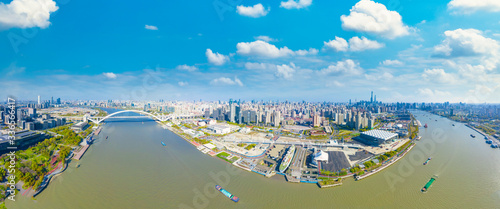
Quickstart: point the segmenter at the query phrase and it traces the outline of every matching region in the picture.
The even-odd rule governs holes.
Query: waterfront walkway
[[[89,145],[83,145],[85,146],[81,146],[79,150],[75,151],[73,158],[73,159],[78,160],[82,159],[81,158],[87,150],[89,147]]]
[[[61,167],[61,161],[56,168],[43,177],[43,180],[39,187],[38,187],[33,195],[33,197],[34,197],[41,193],[48,185],[53,177],[61,173],[67,168],[68,162],[65,162]],[[67,160],[71,159],[71,158],[73,154],[72,152],[68,158],[65,159]]]

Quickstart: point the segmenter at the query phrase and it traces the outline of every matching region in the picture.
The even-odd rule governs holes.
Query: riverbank
[[[472,129],[482,135],[483,135],[485,140],[490,140],[496,142],[498,144],[500,144],[500,139],[494,137],[490,135],[485,133],[481,130],[469,124],[464,124],[468,127]]]
[[[500,138],[493,137],[492,135],[486,133],[480,129],[475,127],[476,126],[472,125],[466,121],[457,120],[449,116],[445,115],[441,115],[436,113],[431,112],[427,112],[429,113],[438,116],[443,117],[455,122],[462,123],[466,126],[477,132],[484,137],[485,140],[490,140],[498,145],[500,145]]]
[[[370,176],[377,173],[390,166],[404,157],[416,144],[412,144],[411,146],[406,149],[402,155],[394,159],[379,167],[365,174],[358,176],[355,177],[356,181],[358,181]]]
[[[201,153],[207,154],[206,148],[208,149],[213,153],[208,154],[213,157],[221,153],[228,153],[232,156],[238,156],[241,158],[233,162],[229,162],[234,166],[246,171],[256,173],[267,177],[271,177],[278,172],[273,171],[271,175],[262,173],[254,170],[253,160],[257,158],[262,158],[267,153],[268,153],[273,144],[260,155],[251,157],[242,156],[229,150],[213,150],[203,144],[198,143],[175,128],[164,123],[157,121],[163,128],[168,130],[175,134],[197,148]],[[368,171],[364,175],[356,176],[355,173],[349,173],[343,176],[335,177],[336,179],[340,179],[340,182],[336,182],[329,184],[321,183],[322,180],[319,178],[329,178],[326,176],[318,175],[318,180],[314,179],[315,180],[313,183],[317,183],[320,188],[334,187],[342,185],[342,180],[353,176],[357,181],[365,178],[381,171],[403,158],[412,148],[416,145],[409,140],[410,145],[405,146],[404,150],[400,153],[394,158],[386,162],[382,165],[374,170]],[[301,179],[293,178],[289,175],[282,174],[288,182],[297,183],[303,182]],[[219,159],[220,160],[227,162],[227,160]],[[320,168],[319,166],[318,173],[320,173]],[[311,183],[313,182],[305,182],[306,183]]]

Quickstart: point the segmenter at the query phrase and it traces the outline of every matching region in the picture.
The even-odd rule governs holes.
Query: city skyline
[[[4,59],[0,60],[2,77],[0,97],[11,95],[24,99],[48,98],[56,94],[64,100],[114,99],[119,100],[226,100],[237,97],[243,100],[320,101],[344,102],[366,100],[370,91],[376,92],[377,100],[387,102],[441,102],[500,103],[499,51],[500,22],[490,21],[497,17],[500,6],[495,1],[476,6],[463,0],[420,2],[362,0],[346,2],[292,1],[275,2],[243,1],[231,4],[225,1],[195,2],[142,3],[144,10],[134,11],[135,4],[114,5],[100,2],[103,7],[93,7],[91,2],[55,2],[47,0],[49,6],[37,11],[46,14],[40,19],[23,18],[8,8],[6,3],[0,6],[7,11],[0,23],[1,32],[6,38],[0,42]],[[82,7],[97,15],[89,19],[83,18]],[[115,7],[112,11],[106,8]]]

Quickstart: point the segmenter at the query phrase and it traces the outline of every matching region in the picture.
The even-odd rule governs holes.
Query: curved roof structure
[[[329,157],[328,153],[325,152],[321,150],[322,151],[317,152],[314,156],[314,161],[323,161],[327,162],[328,161],[328,157]]]

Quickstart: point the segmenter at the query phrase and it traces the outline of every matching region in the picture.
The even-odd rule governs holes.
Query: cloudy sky
[[[327,1],[309,0],[266,1],[240,0],[120,2],[53,0],[3,0],[0,4],[0,97],[15,96],[21,99],[35,99],[38,94],[44,99],[52,96],[64,99],[181,100],[226,100],[230,98],[249,100],[335,101],[368,100],[371,90],[376,94],[378,100],[388,102],[439,102],[500,103],[500,0],[438,0],[434,1],[396,0]]]

